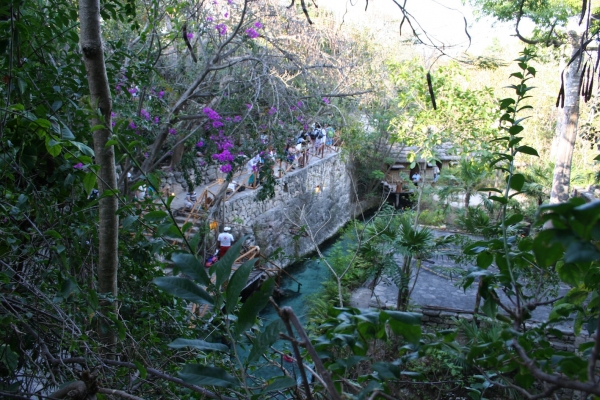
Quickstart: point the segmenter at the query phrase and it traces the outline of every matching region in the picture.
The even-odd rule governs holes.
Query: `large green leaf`
[[[213,343],[198,339],[189,339],[179,338],[174,341],[168,344],[168,347],[177,349],[186,347],[190,347],[198,349],[204,351],[215,351],[228,352],[230,347],[220,343]]]
[[[385,313],[389,318],[388,322],[394,333],[398,335],[402,335],[409,343],[417,344],[421,338],[422,331],[421,330],[421,314],[409,312],[393,311],[385,311]]]
[[[88,172],[85,176],[83,180],[84,188],[86,192],[87,195],[89,196],[92,190],[96,184],[96,174],[93,172]]]
[[[219,261],[212,266],[210,270],[212,275],[214,271],[216,274],[216,286],[219,287],[229,279],[231,272],[232,267],[235,261],[239,255],[242,245],[246,239],[246,236],[245,236],[234,243],[224,256],[220,257]]]
[[[248,298],[239,311],[238,320],[235,329],[236,336],[238,336],[245,331],[254,325],[257,315],[267,304],[272,293],[275,283],[273,278],[270,278],[263,283],[260,290],[254,293]]]
[[[207,286],[211,283],[205,269],[201,264],[197,257],[191,254],[187,253],[180,252],[176,252],[171,255],[171,259],[176,267],[183,273],[191,277],[197,281]]]
[[[256,261],[256,259],[247,261],[235,271],[229,282],[227,286],[226,293],[226,312],[229,313],[233,312],[239,296],[241,292],[246,285],[250,272],[251,272]]]
[[[276,342],[279,337],[279,333],[283,328],[283,324],[280,319],[276,319],[267,326],[254,341],[253,346],[248,357],[247,361],[252,362],[256,360],[272,345]]]
[[[230,375],[224,370],[220,368],[195,364],[187,364],[179,374],[182,380],[187,383],[202,386],[237,387],[239,383],[235,376]]]
[[[297,384],[295,380],[289,377],[285,376],[286,377],[278,377],[273,380],[266,388],[262,390],[259,394],[264,394],[275,391],[280,391],[296,386]]]
[[[204,290],[187,278],[173,277],[160,277],[154,278],[153,282],[160,288],[166,292],[176,297],[190,301],[199,304],[213,304],[213,298]]]

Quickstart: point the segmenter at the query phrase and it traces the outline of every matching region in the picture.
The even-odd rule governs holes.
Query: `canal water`
[[[291,307],[302,323],[306,322],[309,309],[309,300],[315,297],[323,287],[323,283],[330,279],[331,274],[326,264],[318,258],[316,252],[313,256],[289,266],[286,270],[293,278],[282,273],[280,287],[285,294],[276,300],[280,307],[287,306]],[[323,243],[320,248],[325,258],[331,259],[336,248],[345,251],[350,241],[342,236],[338,236]],[[265,363],[258,368],[253,375],[266,379],[284,375],[280,368]],[[259,315],[263,320],[264,326],[279,318],[274,308],[270,305]],[[293,352],[289,342],[281,339],[275,343],[273,347],[282,352],[292,354]],[[279,362],[300,382],[299,373],[295,364],[285,363],[283,357]]]

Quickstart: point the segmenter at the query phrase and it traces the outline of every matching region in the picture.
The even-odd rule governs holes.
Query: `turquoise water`
[[[285,295],[275,300],[280,307],[287,306],[292,308],[301,321],[305,322],[308,309],[308,300],[317,295],[323,286],[323,283],[330,279],[331,274],[326,264],[318,258],[317,254],[303,261],[293,264],[285,270],[297,281],[292,280],[285,272],[281,277],[281,289],[284,291]],[[344,250],[346,249],[349,241],[340,236],[329,240],[320,246],[321,251],[325,258],[329,258],[334,250],[335,246],[338,245]],[[272,306],[268,306],[260,315],[265,321],[265,324],[277,318],[277,314]],[[300,287],[296,281],[300,282]]]

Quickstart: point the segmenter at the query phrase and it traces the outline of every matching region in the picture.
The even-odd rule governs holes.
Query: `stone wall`
[[[225,203],[223,211],[225,223],[230,225],[236,238],[249,234],[253,242],[261,248],[261,254],[270,255],[278,248],[282,249],[277,261],[280,266],[288,266],[295,257],[303,256],[315,250],[313,240],[319,244],[331,237],[354,216],[357,205],[353,200],[351,180],[346,167],[339,154],[331,154],[322,160],[312,161],[307,167],[291,171],[278,180],[274,198],[263,202],[256,202],[255,198],[258,190],[247,189],[237,194]]]

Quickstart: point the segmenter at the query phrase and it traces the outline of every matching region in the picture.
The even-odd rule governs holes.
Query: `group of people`
[[[419,185],[419,182],[422,182],[422,178],[418,170],[411,176],[411,180],[412,180],[414,185],[417,186]],[[438,179],[440,174],[440,170],[438,166],[434,164],[433,169],[433,183],[436,183]]]
[[[299,132],[298,136],[290,140],[289,140],[284,152],[288,164],[296,165],[296,163],[301,167],[303,167],[305,162],[305,150],[311,145],[316,154],[323,150],[325,145],[330,146],[334,144],[334,139],[336,134],[334,128],[327,124],[323,127],[320,123],[315,123],[311,129]]]

